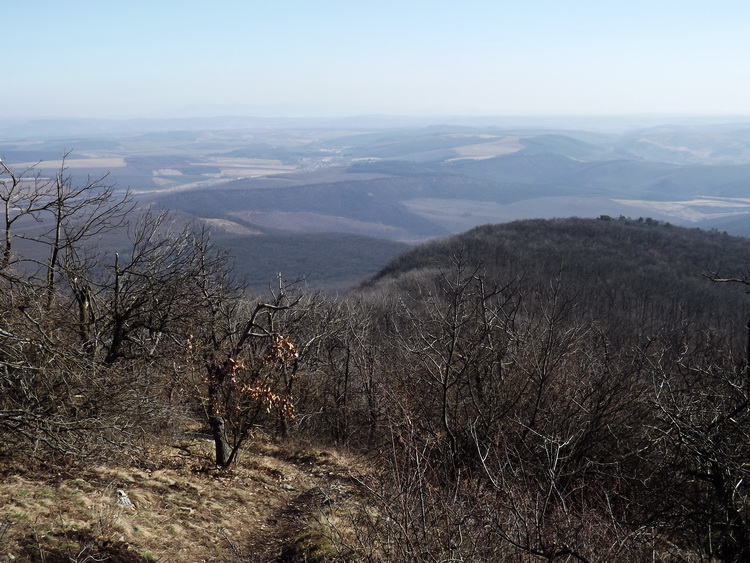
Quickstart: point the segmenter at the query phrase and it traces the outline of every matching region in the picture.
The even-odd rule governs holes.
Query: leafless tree
[[[31,178],[27,178],[34,170],[30,169],[17,173],[4,162],[0,161],[0,199],[3,205],[3,252],[0,264],[0,271],[4,271],[14,262],[13,255],[13,241],[15,234],[15,226],[26,218],[34,219],[36,215],[44,209],[46,196],[48,191],[48,181],[42,179],[38,173]]]
[[[280,276],[277,288],[271,292],[271,300],[252,300],[243,296],[214,301],[213,310],[208,312],[211,321],[195,326],[185,343],[184,363],[194,394],[200,401],[200,407],[210,428],[215,447],[216,464],[222,468],[231,465],[254,428],[269,416],[282,437],[286,436],[289,422],[295,418],[294,391],[301,366],[319,335],[314,331],[301,330],[302,322],[316,305],[316,297],[289,287]]]
[[[65,165],[53,180],[37,176],[28,184],[5,164],[6,237],[4,251],[4,289],[0,302],[3,312],[0,340],[0,385],[4,391],[0,406],[0,427],[15,438],[12,442],[66,454],[91,452],[132,441],[150,424],[169,409],[164,390],[171,385],[175,355],[196,318],[203,318],[205,305],[214,297],[205,290],[207,277],[220,278],[227,269],[227,258],[211,248],[208,232],[177,221],[166,212],[136,212],[127,193],[119,195],[99,178],[77,187],[65,173]],[[129,222],[128,237],[115,237],[120,251],[109,252],[93,243],[122,229]],[[15,236],[28,243],[29,256],[18,253],[12,243]],[[32,224],[21,224],[30,217]]]

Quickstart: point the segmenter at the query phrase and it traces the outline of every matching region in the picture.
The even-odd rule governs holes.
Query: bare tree
[[[750,494],[746,485],[750,477],[747,461],[750,454],[750,390],[748,361],[750,356],[750,324],[743,328],[748,331],[744,348],[738,352],[734,336],[686,323],[679,333],[666,334],[656,341],[647,357],[653,380],[654,430],[652,436],[654,453],[650,465],[657,477],[651,484],[651,496],[644,504],[650,512],[659,514],[661,532],[678,544],[706,558],[724,561],[750,561]],[[715,272],[707,276],[714,283],[750,286],[750,275],[723,276]]]
[[[455,258],[452,271],[440,273],[435,285],[426,280],[401,300],[394,318],[393,337],[403,356],[403,364],[413,367],[413,374],[404,382],[406,395],[411,396],[427,435],[442,441],[449,472],[456,473],[463,460],[471,458],[473,450],[470,428],[478,426],[487,431],[503,408],[498,403],[506,384],[503,373],[509,333],[518,304],[518,295],[511,282],[502,286],[489,282],[478,267],[469,265],[461,256]]]
[[[424,273],[402,282],[399,298],[391,312],[389,358],[383,362],[382,404],[390,435],[378,445],[388,462],[370,488],[373,500],[388,517],[388,524],[367,532],[379,535],[381,545],[392,545],[394,560],[462,559],[511,560],[526,557],[579,561],[636,558],[667,552],[637,517],[633,502],[642,480],[652,469],[643,463],[650,436],[644,429],[655,422],[649,408],[644,364],[639,351],[613,350],[604,333],[587,317],[560,277],[534,287],[488,279],[480,267],[454,257],[452,270]]]
[[[3,205],[3,237],[2,260],[0,260],[0,271],[6,270],[13,261],[13,240],[16,235],[15,226],[26,218],[34,219],[36,215],[44,209],[46,196],[48,191],[48,181],[43,180],[38,173],[32,178],[25,177],[33,172],[33,168],[17,173],[4,162],[0,160],[0,199]]]
[[[711,272],[705,276],[713,282],[720,284],[729,284],[750,287],[750,267],[746,273],[738,272],[736,275],[728,276],[721,275],[719,271]],[[747,387],[750,391],[750,312],[748,312],[745,328],[746,332],[745,339],[745,375]],[[746,290],[750,293],[750,289]]]
[[[174,387],[174,359],[197,318],[204,318],[204,306],[215,297],[207,291],[206,278],[212,276],[220,287],[229,268],[226,256],[213,250],[207,232],[176,220],[167,213],[135,212],[128,194],[119,195],[100,178],[76,187],[63,167],[54,180],[43,180],[39,175],[27,185],[6,165],[6,220],[5,271],[14,266],[13,275],[4,275],[7,291],[2,292],[3,317],[0,336],[0,385],[4,392],[0,407],[0,427],[27,444],[45,444],[49,450],[67,454],[129,442],[171,406],[164,400],[166,387]],[[121,249],[111,254],[93,243],[109,235]],[[16,236],[30,243],[30,256],[19,255],[11,243]],[[18,210],[34,224],[19,226]],[[118,238],[126,221],[131,223],[127,238]]]
[[[189,374],[194,396],[199,398],[202,411],[209,425],[215,446],[216,464],[222,468],[231,465],[254,427],[270,416],[281,436],[286,437],[288,422],[294,418],[294,389],[300,365],[319,336],[315,332],[301,331],[300,327],[312,308],[316,306],[316,298],[289,288],[279,276],[279,283],[270,300],[251,301],[246,298],[229,298],[221,302],[215,302],[208,314],[212,320],[198,325],[185,343],[185,370]]]
[[[60,167],[53,178],[45,177],[34,166],[18,174],[4,162],[0,162],[0,200],[4,206],[3,255],[0,264],[4,270],[14,261],[19,261],[19,256],[13,256],[13,239],[25,240],[31,248],[22,261],[35,264],[43,272],[42,276],[45,281],[47,306],[51,306],[56,282],[60,275],[59,267],[65,253],[85,248],[88,242],[120,227],[133,210],[133,203],[128,190],[118,193],[112,185],[107,183],[107,175],[95,178],[88,178],[82,185],[75,184],[69,174],[66,162],[70,153],[64,153]],[[27,266],[25,274],[30,275],[31,271]]]

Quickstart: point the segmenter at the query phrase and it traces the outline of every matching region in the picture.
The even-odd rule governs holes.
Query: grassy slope
[[[115,561],[271,561],[284,553],[290,561],[334,557],[329,537],[346,531],[331,528],[337,514],[358,501],[359,491],[353,474],[362,473],[361,464],[330,452],[257,443],[245,452],[235,468],[221,473],[213,468],[208,455],[210,443],[194,442],[152,456],[148,465],[70,466],[4,462],[0,466],[0,561],[85,561],[106,555]],[[116,489],[125,489],[136,507],[135,511],[116,505]]]

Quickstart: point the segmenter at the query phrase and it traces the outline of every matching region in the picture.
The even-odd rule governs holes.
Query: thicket
[[[748,367],[747,241],[716,233],[705,233],[644,221],[575,220],[533,221],[477,229],[404,255],[375,281],[341,299],[324,298],[278,278],[264,298],[251,297],[232,279],[229,258],[213,248],[207,232],[171,219],[168,214],[137,209],[127,193],[117,193],[100,178],[76,187],[63,169],[52,179],[0,165],[0,199],[4,206],[0,348],[0,456],[50,456],[81,461],[146,456],[151,443],[169,441],[190,420],[199,420],[214,442],[216,465],[230,471],[245,443],[261,430],[283,439],[292,435],[366,453],[376,462],[373,476],[359,483],[369,501],[337,523],[349,532],[331,535],[360,560],[384,561],[667,560],[750,560],[748,473],[750,454],[750,371]],[[120,249],[108,252],[97,245],[98,236],[112,229],[128,233]]]

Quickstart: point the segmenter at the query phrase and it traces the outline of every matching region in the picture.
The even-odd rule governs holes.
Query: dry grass
[[[4,462],[0,467],[0,561],[86,561],[106,554],[113,561],[276,561],[283,553],[286,561],[340,560],[345,557],[329,541],[345,532],[331,530],[330,523],[338,521],[335,511],[347,509],[348,503],[357,502],[359,494],[351,473],[357,465],[340,455],[313,449],[286,449],[267,442],[255,444],[230,471],[217,471],[210,462],[210,443],[197,441],[151,455],[149,462],[139,467],[99,466],[58,466],[35,462]],[[116,489],[124,489],[137,508],[133,510],[117,505]]]

